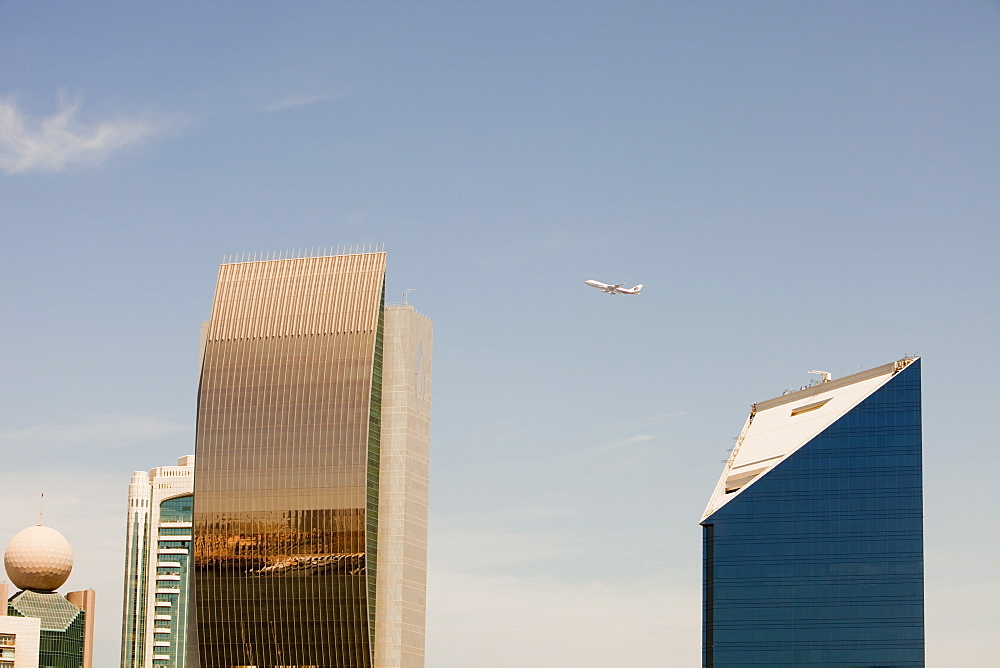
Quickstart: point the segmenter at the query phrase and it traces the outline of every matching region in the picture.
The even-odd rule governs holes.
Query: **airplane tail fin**
[[[641,290],[643,288],[643,284],[637,284],[633,289],[635,294],[638,294]]]

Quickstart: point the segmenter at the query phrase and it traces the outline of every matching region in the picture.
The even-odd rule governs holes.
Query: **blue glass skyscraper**
[[[920,360],[908,358],[857,374],[823,382],[754,405],[701,522],[704,534],[703,667],[800,666],[890,668],[924,667],[923,563],[920,378]]]

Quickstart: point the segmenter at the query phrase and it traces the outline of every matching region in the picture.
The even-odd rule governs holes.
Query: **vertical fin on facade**
[[[378,301],[384,279],[385,253],[367,253],[281,260],[259,260],[221,265],[207,336],[209,341],[287,336],[372,332],[377,327]]]
[[[368,446],[366,492],[366,529],[365,560],[366,566],[369,631],[373,654],[375,649],[378,554],[379,501],[380,485],[379,475],[380,461],[383,372],[385,291],[383,282],[380,300],[371,373],[371,386],[369,402]]]
[[[314,250],[221,266],[206,340],[199,393],[196,478],[194,602],[210,616],[198,618],[197,639],[202,665],[372,666],[373,662],[378,568],[380,432],[384,401],[381,390],[385,254],[352,249],[352,254],[308,257]]]

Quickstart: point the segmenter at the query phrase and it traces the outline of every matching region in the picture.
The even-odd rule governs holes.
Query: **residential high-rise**
[[[201,668],[245,666],[420,668],[423,664],[427,483],[432,332],[430,321],[408,306],[384,307],[385,253],[361,253],[229,263],[220,268],[211,318],[204,330],[196,448],[193,592]]]
[[[166,466],[133,473],[129,489],[121,668],[151,668],[158,665],[167,668],[183,668],[186,664],[188,613],[189,565],[192,536],[192,520],[194,455],[180,457],[176,466]]]
[[[703,666],[709,668],[744,666],[871,666],[916,667],[924,665],[920,364],[917,358],[905,359],[833,381],[826,374],[823,382],[754,405],[702,519],[704,547]]]

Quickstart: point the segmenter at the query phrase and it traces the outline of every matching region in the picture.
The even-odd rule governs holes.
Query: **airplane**
[[[639,294],[643,286],[641,283],[632,288],[623,288],[624,283],[616,284],[608,284],[593,280],[586,280],[584,283],[592,287],[597,288],[608,294],[624,294],[635,295]]]

